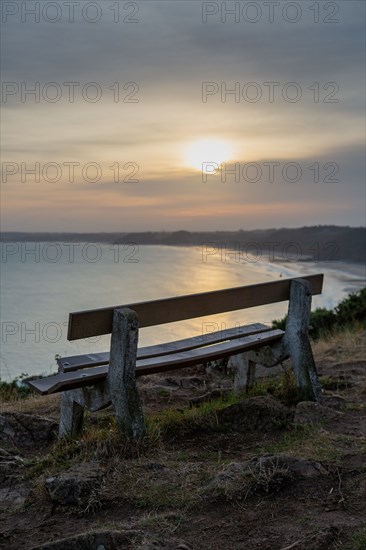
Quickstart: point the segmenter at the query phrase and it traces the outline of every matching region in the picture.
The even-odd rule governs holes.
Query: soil
[[[99,449],[91,459],[108,473],[84,506],[62,506],[52,501],[45,488],[45,479],[62,471],[62,465],[49,463],[37,471],[33,466],[54,451],[52,444],[35,450],[10,448],[2,441],[1,446],[13,456],[17,453],[25,462],[16,482],[29,487],[24,502],[10,502],[1,509],[0,547],[10,549],[36,548],[43,544],[94,530],[125,531],[138,534],[128,542],[99,545],[94,548],[178,549],[313,550],[366,550],[366,364],[364,348],[355,356],[330,353],[331,346],[316,350],[317,368],[323,382],[325,405],[340,413],[323,422],[299,429],[292,425],[268,432],[222,431],[209,427],[168,435],[137,454],[105,454]],[[142,380],[140,384],[146,414],[156,414],[164,409],[183,410],[194,399],[215,389],[224,392],[232,385],[231,375],[216,369],[196,368]],[[287,478],[274,483],[272,477],[265,485],[255,476],[248,482],[223,491],[210,491],[210,482],[229,464],[247,462],[264,455],[274,455],[279,453],[319,462],[326,472],[316,478]],[[58,420],[58,397],[50,397],[3,404],[2,411],[20,411]],[[88,417],[86,432],[99,424],[108,425],[113,411],[106,410]],[[73,548],[71,542],[65,542],[59,548]],[[72,465],[66,457],[63,471]]]

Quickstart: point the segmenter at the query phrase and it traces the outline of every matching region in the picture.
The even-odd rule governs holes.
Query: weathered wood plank
[[[39,378],[41,379],[27,381],[27,384],[42,395],[45,395],[62,391],[70,390],[81,387],[92,385],[105,379],[108,372],[108,365],[86,369],[81,372],[62,373],[44,378]]]
[[[289,300],[291,281],[298,278],[290,278],[271,282],[245,286],[228,289],[151,301],[132,304],[124,304],[106,308],[70,313],[68,331],[68,341],[111,333],[113,320],[113,309],[126,307],[135,311],[140,319],[140,328],[211,315]],[[323,274],[306,276],[301,278],[310,282],[312,295],[321,294],[323,281]]]
[[[237,354],[249,349],[254,349],[278,340],[283,336],[284,331],[277,329],[242,337],[237,339],[208,346],[197,349],[189,350],[155,358],[137,360],[136,367],[136,376],[139,376],[183,368]],[[41,379],[29,381],[28,384],[38,392],[44,395],[91,385],[104,380],[108,372],[108,364],[79,371],[64,373],[60,373],[56,375]]]
[[[132,310],[125,308],[114,310],[113,327],[110,354],[110,361],[106,384],[110,398],[115,410],[117,425],[120,435],[123,436],[132,437],[136,439],[142,437],[146,432],[144,417],[136,382],[136,365],[138,342],[138,337],[139,321],[136,313]]]
[[[290,298],[285,333],[283,340],[283,347],[289,354],[292,360],[293,365],[293,369],[297,383],[302,392],[302,398],[317,401],[322,401],[322,390],[318,378],[314,359],[308,334],[311,309],[311,288],[308,281],[298,280],[292,282]]]
[[[250,324],[199,335],[192,337],[147,347],[139,348],[137,355],[138,359],[150,358],[193,349],[207,345],[218,343],[222,341],[238,338],[244,335],[254,334],[270,330],[270,327],[261,323]],[[108,351],[99,353],[71,356],[57,359],[57,362],[62,372],[69,372],[94,366],[98,366],[108,364],[110,355]]]

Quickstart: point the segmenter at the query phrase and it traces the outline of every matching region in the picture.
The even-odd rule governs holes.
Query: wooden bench
[[[111,344],[109,352],[58,358],[59,373],[45,378],[29,381],[29,385],[42,395],[61,392],[60,435],[76,436],[81,432],[85,407],[93,412],[112,404],[115,409],[118,426],[123,435],[138,438],[145,434],[145,423],[136,383],[136,377],[191,366],[229,357],[236,367],[236,389],[240,391],[254,376],[255,364],[266,361],[267,366],[273,366],[291,356],[296,381],[307,399],[321,400],[321,392],[308,335],[312,295],[322,293],[323,275],[317,274],[302,278],[282,279],[271,282],[145,302],[71,313],[69,317],[68,340],[88,338],[111,333]],[[138,331],[142,328],[280,302],[289,300],[288,316],[285,332],[260,323],[236,327],[180,340],[146,347],[138,348]]]

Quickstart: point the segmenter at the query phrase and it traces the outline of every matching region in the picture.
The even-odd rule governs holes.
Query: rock
[[[33,449],[43,447],[51,443],[56,438],[58,427],[57,423],[51,420],[38,416],[21,413],[5,412],[0,415],[0,439],[17,447],[27,449]]]
[[[217,416],[220,424],[223,424],[238,431],[251,431],[266,432],[280,429],[285,427],[292,421],[292,414],[290,410],[272,397],[268,396],[258,396],[246,399],[238,403],[225,408],[218,412]]]
[[[24,460],[19,456],[11,453],[3,449],[0,449],[0,485],[2,485],[7,479],[12,478],[18,474],[20,469],[24,467]]]
[[[296,458],[288,455],[280,454],[281,455],[263,456],[258,459],[255,466],[255,470],[258,472],[265,470],[272,470],[281,469],[290,473],[293,478],[313,478],[328,474],[327,470],[318,462],[308,460],[301,458]]]
[[[246,497],[250,494],[276,492],[282,488],[295,480],[302,479],[312,479],[323,475],[327,475],[327,471],[320,463],[303,459],[280,454],[281,455],[272,455],[255,458],[250,461],[232,463],[226,466],[208,485],[205,492],[209,495],[215,496],[224,494],[226,498],[239,498]]]
[[[249,493],[251,484],[253,480],[253,475],[250,462],[248,460],[243,462],[237,462],[227,465],[216,477],[211,480],[203,491],[203,494],[211,498],[224,497],[226,501],[235,498],[241,498]]]
[[[8,479],[8,482],[4,484],[1,484],[0,491],[0,506],[7,506],[5,507],[18,506],[23,505],[31,491],[31,482],[20,482],[16,483]]]
[[[30,492],[32,483],[23,481],[21,474],[24,467],[24,460],[19,456],[0,448],[0,506],[7,506],[20,505],[24,503]]]
[[[302,425],[315,424],[320,423],[326,421],[331,421],[340,419],[344,414],[340,412],[331,408],[312,401],[303,401],[298,404],[296,408],[294,421],[296,425]]]
[[[209,488],[224,488],[232,484],[236,485],[244,479],[247,475],[251,473],[250,462],[246,461],[247,462],[238,462],[232,463],[226,466],[209,484]]]
[[[135,530],[130,530],[120,531],[114,530],[108,531],[104,530],[96,530],[66,538],[57,540],[52,542],[48,542],[42,545],[32,547],[31,550],[101,550],[105,550],[123,548],[131,548],[135,541],[141,539],[141,534]]]
[[[52,477],[46,478],[45,486],[52,501],[63,506],[85,506],[96,493],[105,474],[105,468],[101,467],[98,463],[89,462],[80,464],[71,468],[62,474]]]

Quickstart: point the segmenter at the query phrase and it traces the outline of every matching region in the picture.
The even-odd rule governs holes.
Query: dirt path
[[[66,451],[63,464],[59,445],[57,463],[49,459],[52,446],[34,449],[12,448],[4,442],[3,461],[0,472],[2,484],[7,487],[9,475],[16,473],[13,488],[23,485],[26,496],[17,503],[10,500],[1,509],[0,547],[10,549],[36,548],[45,543],[95,530],[104,531],[104,543],[82,539],[48,548],[98,548],[165,549],[326,550],[366,550],[366,363],[359,348],[345,360],[341,352],[330,353],[330,345],[316,348],[319,373],[323,381],[328,417],[311,424],[295,426],[293,422],[279,429],[256,431],[217,429],[212,424],[169,433],[138,453],[114,454],[102,445],[82,460],[76,445],[72,459]],[[145,406],[151,413],[174,407],[179,411],[188,405],[190,400],[215,388],[226,389],[231,381],[224,373],[201,370],[175,374],[142,383]],[[88,498],[78,505],[59,505],[45,488],[45,480],[81,462],[86,470],[97,467],[96,477],[90,480]],[[3,411],[36,412],[57,420],[58,400],[49,398],[4,405]],[[257,460],[267,456],[306,459],[305,469],[299,474],[275,461],[271,470],[257,470]],[[108,431],[112,416],[108,411],[89,418],[89,430],[98,425]],[[20,455],[25,461],[21,467],[16,464],[15,455]],[[8,466],[11,457],[14,467]]]

